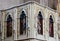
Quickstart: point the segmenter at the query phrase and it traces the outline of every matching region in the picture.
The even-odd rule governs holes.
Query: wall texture
[[[10,8],[12,7],[20,4],[20,0],[0,0],[0,10]]]
[[[29,1],[35,1],[41,4],[42,5],[43,5],[47,6],[52,7],[53,3],[53,0],[0,0],[0,10],[10,8],[21,4],[22,3]],[[56,0],[55,3],[56,5]],[[48,4],[48,2],[49,2],[49,3]]]

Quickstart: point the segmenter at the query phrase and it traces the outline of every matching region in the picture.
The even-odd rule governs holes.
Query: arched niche
[[[41,12],[39,10],[39,13],[37,17],[38,21],[37,23],[38,33],[39,34],[43,35],[43,17]]]
[[[8,37],[12,36],[12,19],[11,15],[8,15],[6,19],[6,36]]]
[[[20,35],[25,34],[26,34],[26,15],[24,11],[22,11],[20,15]]]
[[[53,15],[50,15],[49,22],[49,35],[50,37],[54,37],[54,22],[52,16]]]

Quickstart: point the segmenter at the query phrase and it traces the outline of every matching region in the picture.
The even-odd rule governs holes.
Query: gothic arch
[[[52,16],[54,23],[55,21],[55,17],[54,13],[50,12],[46,15],[48,15],[47,18],[48,21],[50,17],[51,16]]]
[[[12,19],[11,15],[8,15],[6,19],[7,19],[6,22],[6,30],[7,28],[6,33],[7,38],[8,37],[12,36]]]
[[[54,22],[52,16],[53,15],[50,15],[49,22],[49,35],[50,37],[54,37]]]
[[[20,18],[21,12],[24,11],[24,12],[27,17],[27,11],[23,8],[19,10],[18,14],[18,18]]]
[[[20,34],[23,35],[21,34],[26,33],[26,15],[24,11],[22,11],[20,15]]]
[[[12,13],[7,12],[7,14],[5,16],[5,21],[7,21],[7,17],[10,15],[12,18],[13,19]]]
[[[43,9],[39,8],[35,14],[33,15],[36,17],[37,17],[39,12],[41,12],[41,13],[43,17],[43,21],[45,18],[45,14]]]

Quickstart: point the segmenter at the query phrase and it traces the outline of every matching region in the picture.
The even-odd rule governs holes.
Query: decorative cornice
[[[50,8],[51,7],[45,6],[44,6],[35,1],[28,1],[28,2],[20,4],[19,6],[15,6],[8,9],[0,10],[1,11],[5,11],[13,9],[19,7],[24,6],[29,4],[33,4],[34,3],[40,6],[48,9],[49,10],[54,11],[52,12],[56,12],[58,11]]]

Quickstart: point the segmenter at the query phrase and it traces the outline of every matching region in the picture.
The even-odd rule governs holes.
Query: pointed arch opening
[[[7,18],[7,34],[6,32],[7,36],[8,37],[12,36],[12,19],[11,15],[8,15]]]
[[[20,35],[25,34],[26,34],[26,15],[24,11],[23,10],[20,16]]]
[[[52,16],[50,14],[49,23],[49,35],[50,37],[54,37],[54,33],[53,22],[54,24]]]
[[[43,17],[40,11],[37,18],[38,19],[37,26],[38,30],[38,34],[44,35],[43,34]]]

